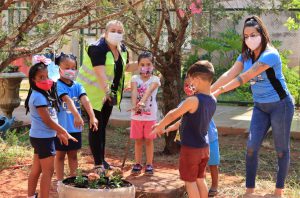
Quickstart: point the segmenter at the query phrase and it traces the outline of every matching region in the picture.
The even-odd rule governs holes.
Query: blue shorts
[[[70,135],[76,139],[77,139],[78,142],[75,142],[71,140],[68,141],[68,146],[65,145],[60,142],[59,138],[55,137],[55,149],[58,151],[66,151],[77,150],[81,149],[82,145],[82,141],[81,132],[78,132],[74,133],[70,133]]]
[[[220,164],[220,160],[219,145],[218,139],[214,141],[209,143],[210,155],[208,163],[209,166],[218,165]]]
[[[54,139],[55,139],[54,137],[50,138],[38,138],[30,137],[30,142],[32,146],[34,149],[34,154],[37,154],[39,158],[39,159],[43,159],[48,157],[55,156],[56,153]]]

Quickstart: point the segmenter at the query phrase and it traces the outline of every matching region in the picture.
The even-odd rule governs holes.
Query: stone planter
[[[58,184],[58,189],[57,189],[59,197],[60,198],[135,198],[135,187],[130,183],[124,180],[122,181],[127,184],[129,184],[125,187],[116,188],[110,189],[96,189],[82,188],[76,187],[69,185],[67,185],[69,179],[70,180],[74,180],[75,177],[71,177],[66,179],[62,182]]]
[[[20,84],[22,80],[26,76],[21,72],[17,72],[13,73],[0,73],[0,108],[4,115],[5,116],[9,118],[12,118],[12,114],[13,110],[19,106],[21,101],[19,94]]]

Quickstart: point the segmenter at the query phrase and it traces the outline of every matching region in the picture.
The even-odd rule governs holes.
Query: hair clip
[[[48,65],[52,62],[51,59],[44,57],[46,56],[40,55],[37,55],[33,56],[32,60],[32,64],[34,65],[38,63],[45,63],[43,64]]]

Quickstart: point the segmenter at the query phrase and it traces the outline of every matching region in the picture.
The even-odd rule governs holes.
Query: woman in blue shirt
[[[269,128],[272,127],[272,132],[278,159],[277,178],[275,192],[275,196],[282,196],[286,176],[287,176],[290,158],[290,132],[291,124],[294,112],[294,104],[291,96],[288,90],[282,71],[282,63],[278,51],[272,46],[267,29],[260,18],[256,16],[252,16],[245,20],[243,31],[243,36],[242,53],[232,67],[219,78],[212,86],[212,93],[216,96],[234,89],[250,81],[254,104],[253,113],[251,121],[248,141],[247,145],[246,164],[246,193],[249,194],[253,193],[255,188],[255,180],[258,162],[258,152],[264,138]]]

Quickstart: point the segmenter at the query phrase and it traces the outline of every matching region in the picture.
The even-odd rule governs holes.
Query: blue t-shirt
[[[29,104],[31,123],[31,128],[29,134],[30,137],[39,138],[48,138],[55,137],[56,135],[56,131],[47,126],[42,120],[42,119],[37,111],[37,108],[44,107],[48,107],[51,118],[56,122],[58,122],[57,118],[57,114],[55,108],[51,107],[50,103],[44,95],[37,91],[33,90],[29,100]]]
[[[210,122],[216,109],[216,99],[212,96],[210,95],[200,94],[193,95],[198,98],[199,101],[198,108],[195,113],[190,113],[188,112],[183,115],[181,123],[180,130],[181,144],[185,146],[197,148],[203,148],[208,146],[208,142],[207,134]]]
[[[274,102],[278,101],[282,99],[289,94],[289,92],[282,71],[282,64],[280,56],[278,52],[275,48],[268,47],[260,56],[257,61],[265,64],[271,67],[263,72],[261,74],[250,80],[251,88],[253,96],[254,102],[265,103]],[[244,62],[241,54],[236,60],[243,63],[243,73],[250,69],[255,62],[252,63],[252,59],[250,58],[245,61]]]
[[[209,124],[208,131],[208,135],[209,143],[211,143],[217,140],[218,140],[218,131],[215,124],[213,119],[212,118]]]
[[[60,99],[61,98],[65,95],[68,95],[73,101],[80,115],[81,115],[80,102],[81,95],[82,96],[87,94],[86,93],[82,85],[78,82],[74,81],[69,85],[59,79],[57,82],[57,93]],[[74,127],[74,117],[70,110],[68,108],[66,103],[61,100],[60,111],[59,113],[58,111],[58,121],[60,125],[64,128],[70,133],[80,132],[82,131],[81,127],[80,129]]]

